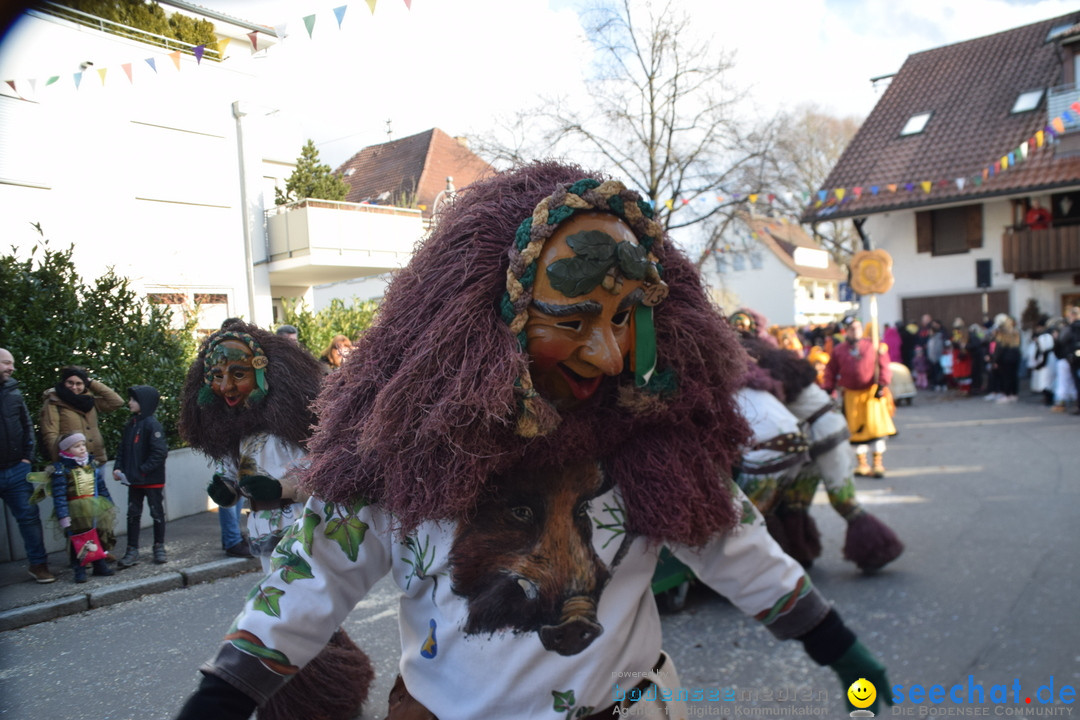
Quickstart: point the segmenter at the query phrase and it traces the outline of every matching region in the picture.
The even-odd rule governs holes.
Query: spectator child
[[[918,389],[927,389],[929,386],[929,372],[930,366],[928,358],[926,356],[924,347],[917,345],[914,349],[914,355],[912,361],[912,367],[915,377],[915,384]]]
[[[164,503],[165,463],[169,451],[162,427],[154,415],[160,396],[156,389],[147,385],[138,385],[128,388],[128,406],[132,414],[124,429],[120,447],[114,464],[113,477],[128,486],[127,530],[127,550],[118,563],[119,567],[126,568],[137,564],[139,556],[139,540],[144,497],[149,507],[153,523],[153,561],[159,565],[167,562],[165,546],[165,522]]]
[[[65,434],[58,442],[58,459],[54,464],[52,472],[52,490],[55,512],[60,526],[69,537],[96,528],[103,550],[109,551],[115,544],[114,526],[115,516],[115,507],[104,481],[104,477],[100,467],[89,453],[85,436],[80,433]],[[87,581],[86,570],[77,556],[74,547],[69,545],[69,551],[76,584]],[[92,562],[94,576],[109,576],[115,573],[102,558]]]

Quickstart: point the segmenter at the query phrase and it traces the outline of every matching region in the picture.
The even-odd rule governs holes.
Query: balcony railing
[[[1025,229],[1006,229],[1002,241],[1002,262],[1004,271],[1017,276],[1026,276],[1039,274],[1080,271],[1080,224],[1039,230]]]
[[[1080,91],[1075,83],[1050,88],[1048,92],[1047,104],[1048,122],[1055,118],[1064,116],[1068,118],[1064,122],[1066,132],[1072,132],[1080,130],[1080,116],[1070,110],[1070,105],[1080,99]],[[1065,116],[1066,109],[1070,111],[1069,115]]]

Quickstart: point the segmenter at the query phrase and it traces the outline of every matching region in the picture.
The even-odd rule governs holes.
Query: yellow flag
[[[924,181],[920,183],[925,193],[929,193],[932,188],[932,181]]]
[[[1038,148],[1042,148],[1044,141],[1044,130],[1040,130],[1036,132],[1036,143]]]
[[[835,196],[838,200],[842,201],[846,193],[845,189],[839,188],[834,191]]]
[[[1008,156],[1002,156],[1001,161],[1001,167],[1003,170],[1007,169],[1009,165]]]
[[[377,1],[378,0],[366,0],[372,14],[374,13]]]
[[[669,199],[665,201],[665,205],[669,211],[673,208],[673,199]]]
[[[219,54],[222,58],[224,58],[227,46],[231,41],[232,37],[220,37],[217,42],[217,46]]]
[[[104,85],[107,71],[107,68],[101,68],[97,70],[100,78],[102,85]]]
[[[752,203],[756,203],[758,196],[758,194],[749,194],[748,198],[751,204]]]

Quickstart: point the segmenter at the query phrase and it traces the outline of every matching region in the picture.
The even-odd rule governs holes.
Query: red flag
[[[246,35],[250,39],[254,53],[258,51],[258,43],[257,39],[258,35],[258,31],[254,31]]]
[[[122,68],[129,79],[129,83],[133,83],[132,63],[123,63]]]

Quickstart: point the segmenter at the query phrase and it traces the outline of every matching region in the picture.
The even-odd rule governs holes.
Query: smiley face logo
[[[847,695],[849,700],[854,707],[862,709],[866,708],[872,705],[876,699],[876,688],[872,683],[863,678],[860,678],[848,688]]]

